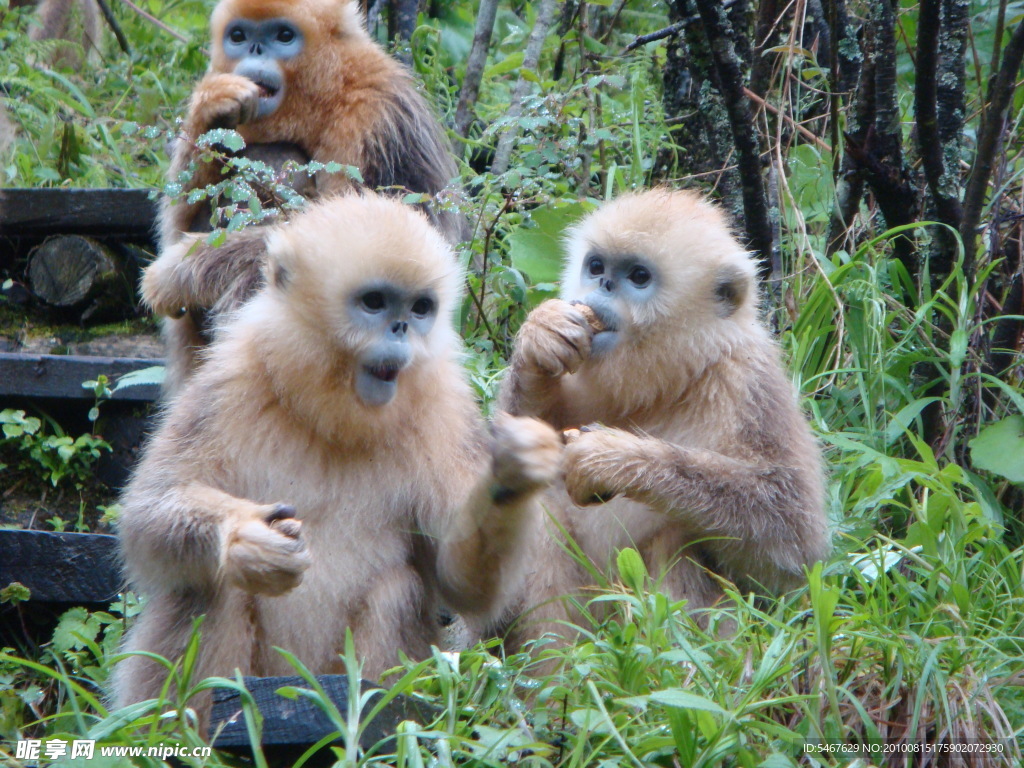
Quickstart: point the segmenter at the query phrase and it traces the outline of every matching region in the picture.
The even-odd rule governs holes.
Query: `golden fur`
[[[189,189],[203,187],[221,180],[221,166],[196,162],[196,139],[214,126],[235,128],[245,140],[248,149],[269,144],[295,147],[290,155],[360,167],[367,188],[394,186],[433,195],[443,190],[458,173],[445,134],[405,68],[387,54],[367,35],[355,0],[221,0],[211,16],[212,57],[209,70],[192,94],[180,139],[176,142],[168,176],[172,181],[193,166]],[[142,279],[142,298],[155,313],[166,316],[165,333],[168,343],[168,391],[173,393],[196,364],[196,351],[209,341],[208,328],[217,316],[236,307],[258,287],[266,233],[259,227],[230,238],[227,247],[210,248],[203,236],[186,234],[208,229],[209,208],[206,204],[164,201],[159,222],[160,254]],[[290,18],[301,28],[305,44],[299,56],[281,62],[286,84],[283,103],[271,114],[255,120],[259,88],[252,80],[234,73],[223,49],[222,40],[226,25],[236,17],[257,20],[278,17]],[[352,186],[345,174],[321,174],[315,179],[316,195],[328,195]],[[464,222],[455,214],[437,213],[433,218],[452,241],[459,240]]]
[[[441,639],[437,618],[441,602],[480,625],[503,609],[521,574],[520,541],[524,530],[538,524],[537,493],[554,479],[562,447],[558,434],[540,421],[502,416],[487,435],[461,367],[461,343],[451,323],[464,279],[445,241],[417,210],[370,194],[323,201],[270,234],[267,285],[220,329],[204,363],[168,407],[123,497],[119,533],[127,574],[150,601],[127,638],[126,648],[174,658],[181,654],[195,616],[206,614],[196,680],[211,675],[293,673],[272,645],[290,649],[316,673],[338,672],[346,628],[351,629],[367,677],[376,677],[398,661],[398,650],[420,659]],[[382,284],[432,292],[439,312],[428,334],[412,341],[411,363],[398,374],[395,398],[382,406],[367,406],[354,393],[355,370],[372,337],[349,317],[350,307],[361,286]],[[116,666],[113,687],[117,706],[156,696],[167,673],[145,657],[134,656]]]
[[[568,432],[564,487],[549,491],[545,504],[598,568],[607,569],[617,549],[632,545],[641,552],[653,576],[664,576],[664,588],[676,598],[688,598],[691,610],[709,606],[723,594],[715,574],[735,580],[743,586],[777,592],[801,583],[804,567],[825,556],[829,547],[820,453],[783,370],[776,347],[758,317],[754,264],[733,237],[721,212],[694,193],[662,189],[620,197],[586,218],[570,236],[561,299],[545,302],[532,313],[519,334],[500,402],[511,413],[540,417],[560,429],[594,425],[589,430]],[[657,292],[645,304],[618,303],[620,342],[605,355],[591,357],[594,327],[570,302],[588,298],[581,279],[588,254],[635,254],[658,275]],[[564,631],[557,621],[577,617],[553,598],[576,592],[591,580],[559,547],[553,525],[533,549],[536,555],[522,607],[541,606],[521,621],[511,643],[549,631]],[[611,499],[599,507],[583,508],[600,498]]]

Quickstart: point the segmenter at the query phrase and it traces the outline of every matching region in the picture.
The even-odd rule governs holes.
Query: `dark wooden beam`
[[[31,591],[30,603],[55,603],[73,605],[108,603],[115,599],[123,584],[117,559],[117,538],[109,535],[27,530],[0,530],[0,589],[13,582],[20,582]]]
[[[0,191],[0,235],[10,238],[39,238],[57,234],[79,234],[141,243],[154,243],[157,203],[150,199],[148,190],[124,189],[7,189]]]
[[[127,373],[164,363],[159,359],[96,357],[26,354],[6,352],[0,354],[0,396],[49,397],[67,399],[94,399],[94,393],[81,387],[83,382],[97,379],[100,374],[107,375],[112,387],[119,377]],[[124,388],[113,395],[114,400],[151,402],[159,399],[159,387],[155,385],[140,385]]]
[[[244,682],[263,718],[261,742],[265,755],[271,765],[290,765],[310,747],[337,730],[325,713],[312,700],[302,697],[292,700],[276,694],[277,689],[287,686],[310,688],[309,684],[298,676],[290,677],[245,677]],[[215,689],[210,728],[210,734],[217,734],[213,744],[215,748],[240,755],[250,755],[250,740],[242,710],[239,692],[227,689]],[[423,725],[429,724],[439,714],[435,708],[406,696],[397,696],[363,729],[359,744],[364,750],[394,735],[398,724],[409,719]],[[316,678],[344,718],[348,707],[348,678],[343,675],[323,675]],[[373,682],[363,681],[363,690],[377,687]],[[340,735],[333,743],[344,744]]]

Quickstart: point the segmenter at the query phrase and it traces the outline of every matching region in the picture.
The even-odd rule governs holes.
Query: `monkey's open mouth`
[[[259,97],[262,99],[269,99],[273,98],[277,95],[279,88],[263,82],[255,82],[259,89]]]
[[[380,381],[389,382],[395,382],[401,369],[400,365],[396,363],[382,363],[380,364],[366,367],[366,371],[372,376]]]

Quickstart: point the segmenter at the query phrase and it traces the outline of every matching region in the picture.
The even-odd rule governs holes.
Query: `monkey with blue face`
[[[216,317],[241,305],[260,285],[267,229],[259,226],[231,234],[221,247],[208,246],[204,235],[190,234],[210,229],[209,202],[189,199],[187,193],[221,181],[224,168],[216,163],[199,163],[197,139],[212,128],[234,128],[246,142],[245,155],[280,169],[286,160],[332,162],[359,167],[366,188],[388,187],[437,196],[458,174],[446,135],[405,68],[389,56],[368,36],[355,0],[221,0],[211,16],[212,51],[209,71],[195,87],[171,163],[168,180],[179,183],[184,171],[190,171],[183,200],[163,202],[159,223],[160,255],[143,275],[142,299],[156,314],[164,316],[168,350],[168,390],[173,393],[197,363],[196,353],[207,343]],[[310,198],[350,189],[353,183],[346,174],[321,173],[310,179],[304,175],[297,191]],[[431,209],[431,217],[452,243],[461,239],[465,222],[459,215]]]
[[[270,233],[266,285],[218,331],[208,358],[170,403],[123,496],[118,530],[128,577],[149,601],[127,636],[126,649],[176,659],[184,652],[195,618],[205,615],[193,683],[207,676],[295,674],[275,645],[293,651],[315,674],[342,672],[346,630],[351,631],[366,677],[375,678],[400,661],[399,652],[423,659],[444,639],[437,618],[442,604],[481,627],[505,609],[522,574],[523,542],[539,521],[538,495],[556,476],[562,445],[557,433],[538,420],[501,416],[487,432],[461,364],[462,344],[453,323],[464,277],[449,247],[421,213],[397,201],[366,193],[323,200]],[[159,696],[168,670],[141,653],[118,663],[113,676],[114,700],[118,707]]]
[[[548,300],[530,314],[519,333],[499,402],[509,413],[538,417],[567,433],[563,484],[546,495],[545,505],[558,523],[536,537],[519,621],[509,638],[513,647],[547,632],[566,634],[566,623],[581,620],[566,597],[584,598],[582,589],[593,582],[590,572],[562,550],[562,537],[567,532],[595,568],[611,573],[617,549],[635,546],[664,590],[699,614],[723,596],[722,577],[759,592],[778,593],[802,583],[805,568],[828,554],[829,543],[820,452],[782,366],[777,347],[758,316],[755,264],[732,234],[722,212],[695,193],[662,189],[624,196],[601,207],[575,227],[568,241],[561,299]]]

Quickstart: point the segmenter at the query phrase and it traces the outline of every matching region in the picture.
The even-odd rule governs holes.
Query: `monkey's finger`
[[[298,517],[294,506],[283,504],[277,504],[263,520],[269,525],[279,520],[292,519]]]
[[[291,539],[298,539],[300,535],[302,524],[299,520],[289,518],[275,520],[270,523],[271,528],[277,532]]]

